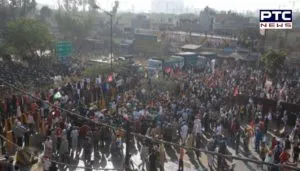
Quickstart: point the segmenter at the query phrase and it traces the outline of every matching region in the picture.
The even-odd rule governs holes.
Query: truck
[[[198,54],[194,52],[180,52],[175,55],[178,56],[185,58],[184,59],[184,67],[186,68],[192,65],[196,65],[198,61],[199,57],[198,59]]]
[[[154,75],[156,73],[162,72],[163,70],[167,68],[171,68],[176,69],[174,68],[182,69],[184,65],[184,58],[180,56],[171,56],[167,58],[155,58],[155,57],[148,59],[148,72],[150,75]]]

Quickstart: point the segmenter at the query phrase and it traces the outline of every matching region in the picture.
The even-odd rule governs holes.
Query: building
[[[198,15],[188,14],[181,14],[179,18],[179,22],[178,26],[181,31],[190,32],[192,32],[201,33],[205,31],[202,29],[206,27],[201,24],[200,25],[199,17]]]
[[[206,32],[207,33],[212,31],[213,25],[214,17],[210,12],[206,11],[201,11],[199,17],[199,23],[201,26],[201,30],[202,32]]]
[[[293,29],[287,30],[265,30],[264,48],[267,49],[281,49],[286,48],[293,51],[299,51],[300,43],[300,19],[294,19],[293,22]]]
[[[299,46],[300,48],[300,17],[298,20],[294,20],[293,23],[293,29],[289,30],[287,30],[286,34],[286,39],[288,43],[288,47],[290,47],[290,48],[295,50],[296,51],[300,51]]]
[[[165,18],[163,19],[159,20],[161,21],[153,20],[151,22],[151,28],[157,30],[163,31],[168,30],[172,30],[176,29],[177,23],[178,23],[178,19],[176,18]]]
[[[131,27],[135,29],[150,29],[151,23],[149,19],[144,15],[137,15],[136,17],[131,20]]]
[[[185,44],[187,45],[183,45],[181,48],[181,51],[184,52],[200,52],[202,46],[201,45],[189,44]]]
[[[152,0],[151,11],[153,13],[170,13],[179,14],[184,12],[184,0]]]
[[[148,56],[148,55],[151,56],[151,55],[158,56],[162,54],[163,52],[164,47],[163,47],[161,42],[159,33],[157,30],[145,29],[136,29],[135,32],[133,47],[134,52]]]
[[[222,12],[218,14],[216,14],[216,15],[213,22],[213,31],[216,33],[222,34],[226,34],[230,35],[236,33],[234,32],[238,30],[249,26],[249,18],[247,17],[242,16],[238,14],[230,12]]]

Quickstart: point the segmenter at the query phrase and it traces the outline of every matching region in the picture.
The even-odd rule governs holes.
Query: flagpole
[[[103,107],[102,106],[102,102],[104,98],[104,93],[103,92],[102,85],[100,85],[100,95],[101,93],[100,104],[99,102],[100,106],[99,108]]]

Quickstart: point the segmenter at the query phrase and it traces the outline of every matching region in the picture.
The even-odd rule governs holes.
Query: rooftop
[[[185,45],[180,48],[185,49],[195,50],[200,48],[201,47],[203,46],[199,45],[191,44],[187,44]]]
[[[208,51],[199,53],[201,56],[205,56],[216,55],[216,53],[214,52],[209,52]]]
[[[175,55],[195,55],[197,53],[191,52],[180,52]]]

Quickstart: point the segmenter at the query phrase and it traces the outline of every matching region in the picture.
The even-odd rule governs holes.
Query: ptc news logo
[[[260,29],[292,29],[292,10],[260,10],[260,21],[259,26],[260,24]]]

